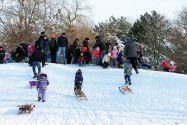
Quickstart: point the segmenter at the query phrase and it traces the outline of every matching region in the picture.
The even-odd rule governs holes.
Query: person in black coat
[[[57,55],[56,59],[57,63],[60,63],[60,53],[62,52],[63,59],[63,63],[66,64],[66,58],[68,46],[68,38],[67,38],[65,33],[61,33],[63,34],[59,37],[58,36],[57,45],[58,48]]]
[[[51,56],[51,63],[56,63],[56,59],[57,45],[56,36],[51,36],[51,39],[49,45]]]
[[[47,35],[45,35],[43,40],[41,42],[41,49],[43,53],[42,63],[42,67],[44,67],[46,64],[47,59],[48,61],[48,56],[50,53],[49,45],[49,41]]]
[[[133,39],[129,37],[128,39],[127,37],[127,43],[125,44],[124,53],[124,57],[130,60],[130,61],[132,65],[132,66],[138,75],[138,72],[139,74],[137,67],[137,52],[138,44],[134,41],[133,40]]]
[[[35,41],[35,50],[37,47],[42,48],[42,40],[44,39],[45,33],[46,32],[41,32],[41,34],[37,41]]]
[[[102,60],[106,53],[106,47],[104,42],[102,41],[101,36],[97,36],[95,37],[96,41],[95,45],[93,47],[94,50],[97,46],[98,48],[99,46],[101,54],[100,55],[100,59],[99,64],[102,65]]]
[[[3,60],[5,57],[5,49],[4,51],[2,46],[0,46],[0,64],[3,64],[4,61]]]
[[[83,78],[81,69],[78,69],[75,75],[74,86],[74,91],[78,91],[76,90],[81,91],[82,84],[83,82]]]
[[[21,43],[20,46],[17,47],[15,54],[15,61],[17,62],[21,62],[25,59],[26,55],[26,53],[24,49],[23,50],[23,46]]]
[[[121,50],[118,55],[117,62],[118,60],[118,68],[123,68],[123,62],[124,64],[123,57],[123,52]]]
[[[32,54],[31,59],[33,63],[32,64],[32,65],[34,76],[33,78],[39,77],[38,76],[41,72],[41,64],[39,63],[41,63],[43,58],[43,54],[41,50],[41,48],[37,47],[34,53]],[[38,73],[36,73],[36,66],[38,69]]]
[[[80,55],[80,51],[78,43],[79,45],[79,39],[78,38],[74,40],[76,41],[73,42],[73,47],[72,56],[73,60],[72,58],[72,64],[77,64],[78,62],[79,57]]]
[[[70,45],[68,49],[67,58],[67,64],[71,64],[72,60],[73,47],[73,45]]]
[[[89,38],[88,37],[84,39],[86,40],[83,41],[83,47],[87,47],[88,49],[89,45],[88,47],[89,39]]]

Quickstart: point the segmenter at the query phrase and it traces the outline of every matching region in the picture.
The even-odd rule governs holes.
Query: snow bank
[[[118,90],[119,86],[123,85],[124,82],[123,69],[103,69],[99,67],[89,66],[85,67],[81,67],[83,74],[84,80],[82,89],[88,97],[88,101],[78,101],[74,95],[73,88],[75,73],[79,67],[75,65],[50,64],[43,68],[42,71],[48,74],[50,84],[47,90],[47,100],[45,103],[41,102],[37,102],[37,93],[36,89],[29,89],[29,80],[33,80],[32,68],[25,64],[21,63],[17,64],[11,63],[13,64],[6,64],[0,65],[0,125],[165,125],[163,124],[172,125],[187,125],[187,76],[179,74],[140,70],[139,74],[132,73],[132,89],[135,93],[123,95]],[[32,103],[36,105],[35,110],[30,114],[17,115],[18,109],[17,105],[28,103]]]

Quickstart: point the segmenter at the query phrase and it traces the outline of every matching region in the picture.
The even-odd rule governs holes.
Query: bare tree
[[[64,31],[68,33],[70,37],[75,35],[70,35],[73,34],[77,30],[75,25],[81,20],[83,21],[87,20],[87,16],[84,15],[84,11],[88,8],[84,1],[80,0],[65,0],[59,3],[58,1],[50,0],[14,0],[16,1],[9,0],[3,1],[5,0],[1,0],[0,7],[0,31],[1,33],[0,38],[3,43],[8,45],[9,44],[14,46],[16,44],[23,42],[30,41],[34,41],[38,35],[41,31],[45,31],[48,33],[54,32],[58,34],[63,32]]]

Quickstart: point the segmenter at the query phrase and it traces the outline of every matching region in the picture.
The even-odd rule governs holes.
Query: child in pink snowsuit
[[[116,68],[117,66],[117,65],[118,51],[117,46],[113,46],[113,48],[111,52],[112,63],[112,67]]]
[[[42,100],[44,103],[46,99],[45,96],[47,87],[49,84],[49,82],[47,78],[47,74],[43,73],[42,72],[39,76],[39,80],[37,85],[38,95],[38,101]]]
[[[27,48],[29,60],[29,62],[28,62],[30,66],[32,66],[32,62],[31,57],[34,51],[34,49],[31,43],[30,43]]]

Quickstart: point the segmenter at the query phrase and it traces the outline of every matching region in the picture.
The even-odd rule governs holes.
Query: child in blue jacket
[[[74,86],[74,91],[77,90],[77,91],[81,91],[82,84],[83,82],[83,78],[81,69],[78,69],[75,75]]]

